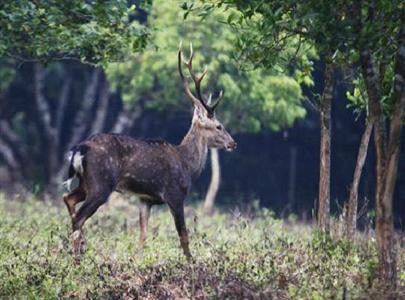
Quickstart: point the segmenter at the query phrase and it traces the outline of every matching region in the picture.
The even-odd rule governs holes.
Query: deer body
[[[153,199],[156,204],[161,204],[165,202],[166,196],[170,192],[170,188],[181,187],[184,191],[188,191],[190,184],[189,177],[187,173],[187,169],[175,146],[163,142],[145,141],[137,140],[124,136],[112,134],[101,134],[91,137],[86,141],[78,145],[78,149],[84,150],[83,153],[79,150],[75,155],[83,156],[82,165],[87,174],[80,174],[88,177],[91,173],[94,183],[89,183],[96,187],[99,185],[108,186],[113,190],[120,191],[128,191],[136,194],[143,198]],[[96,166],[90,169],[85,167],[85,164]],[[100,186],[99,189],[104,188]],[[80,170],[74,170],[80,172]]]
[[[188,237],[184,219],[184,201],[191,188],[192,181],[199,176],[205,164],[208,148],[213,147],[232,151],[237,145],[214,115],[214,110],[218,102],[212,108],[206,104],[200,94],[199,85],[205,73],[199,78],[192,73],[191,64],[192,56],[192,48],[189,62],[185,62],[189,69],[196,86],[198,97],[193,96],[181,71],[181,52],[179,52],[179,68],[184,87],[194,103],[194,112],[191,126],[188,132],[180,144],[175,146],[164,141],[141,141],[126,136],[114,134],[98,134],[77,145],[72,149],[68,183],[75,177],[79,178],[79,186],[63,197],[72,220],[74,253],[78,259],[84,242],[82,227],[86,220],[94,214],[99,207],[107,201],[110,194],[114,191],[127,191],[137,194],[141,200],[140,219],[140,243],[142,247],[146,237],[148,219],[152,205],[167,203],[175,220],[175,226],[180,238],[181,246],[186,257],[191,258],[188,242]],[[80,202],[84,202],[76,213],[75,206]]]

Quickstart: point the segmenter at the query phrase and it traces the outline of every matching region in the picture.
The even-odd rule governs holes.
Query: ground
[[[340,239],[338,223],[333,226],[332,238],[314,231],[312,224],[302,224],[292,218],[284,221],[276,219],[270,210],[254,208],[242,213],[236,208],[223,209],[211,217],[205,216],[198,207],[187,205],[186,213],[194,262],[188,263],[182,255],[171,215],[165,207],[153,210],[146,248],[142,252],[138,246],[138,210],[133,200],[113,200],[91,218],[84,228],[87,239],[87,250],[79,266],[75,264],[72,255],[70,239],[70,221],[65,207],[60,205],[61,201],[50,203],[27,197],[9,200],[0,194],[0,298],[58,299],[63,298],[120,299],[335,299],[382,299],[392,297],[405,297],[405,251],[398,242],[398,261],[399,277],[397,291],[388,291],[379,285],[376,279],[377,253],[373,232],[358,234],[354,243]]]

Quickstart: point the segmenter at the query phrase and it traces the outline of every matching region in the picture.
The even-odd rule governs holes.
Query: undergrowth
[[[70,237],[70,221],[65,207],[30,199],[9,201],[0,196],[0,298],[57,299],[61,298],[120,299],[176,299],[180,298],[207,299],[345,299],[401,297],[405,295],[403,287],[405,280],[404,266],[405,256],[403,247],[398,250],[399,280],[397,291],[389,291],[379,288],[376,280],[377,256],[375,241],[372,236],[360,239],[354,243],[324,235],[312,230],[310,225],[297,223],[289,224],[275,218],[269,209],[259,209],[249,216],[245,216],[236,210],[225,211],[209,217],[203,215],[199,208],[187,208],[186,213],[194,262],[188,263],[182,255],[171,215],[166,208],[156,209],[152,213],[146,247],[142,252],[138,247],[138,211],[135,203],[112,201],[92,217],[85,226],[87,249],[80,265],[75,265],[72,256]]]

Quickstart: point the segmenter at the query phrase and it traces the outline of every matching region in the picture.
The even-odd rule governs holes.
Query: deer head
[[[215,117],[215,110],[220,102],[223,98],[223,91],[220,92],[218,97],[214,104],[211,104],[212,100],[212,94],[209,95],[208,99],[204,98],[201,92],[201,83],[207,73],[207,68],[205,68],[204,72],[199,76],[194,73],[192,67],[192,62],[194,55],[192,45],[190,42],[190,55],[188,60],[184,59],[182,52],[181,45],[178,54],[178,67],[180,75],[186,95],[191,99],[194,107],[194,111],[192,125],[197,128],[200,134],[205,140],[206,144],[210,148],[224,149],[228,151],[231,151],[235,149],[237,144],[226,130],[222,123]],[[184,75],[182,69],[182,64],[185,64],[189,70],[190,76],[194,83],[196,95],[193,94],[190,88],[188,80]]]

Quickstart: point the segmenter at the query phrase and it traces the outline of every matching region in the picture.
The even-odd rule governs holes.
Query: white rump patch
[[[82,164],[84,156],[85,155],[81,155],[80,152],[76,152],[73,157],[73,161],[72,162],[73,167],[77,173],[82,174],[84,173],[83,164]]]
[[[68,156],[67,154],[67,159],[72,162],[72,165],[76,173],[83,174],[84,171],[83,166],[83,159],[84,155],[82,155],[78,152],[74,153],[73,151],[69,151]],[[75,174],[74,176],[69,178],[61,184],[65,187],[69,193],[79,185],[79,179]],[[72,156],[73,156],[73,160],[72,161]]]

